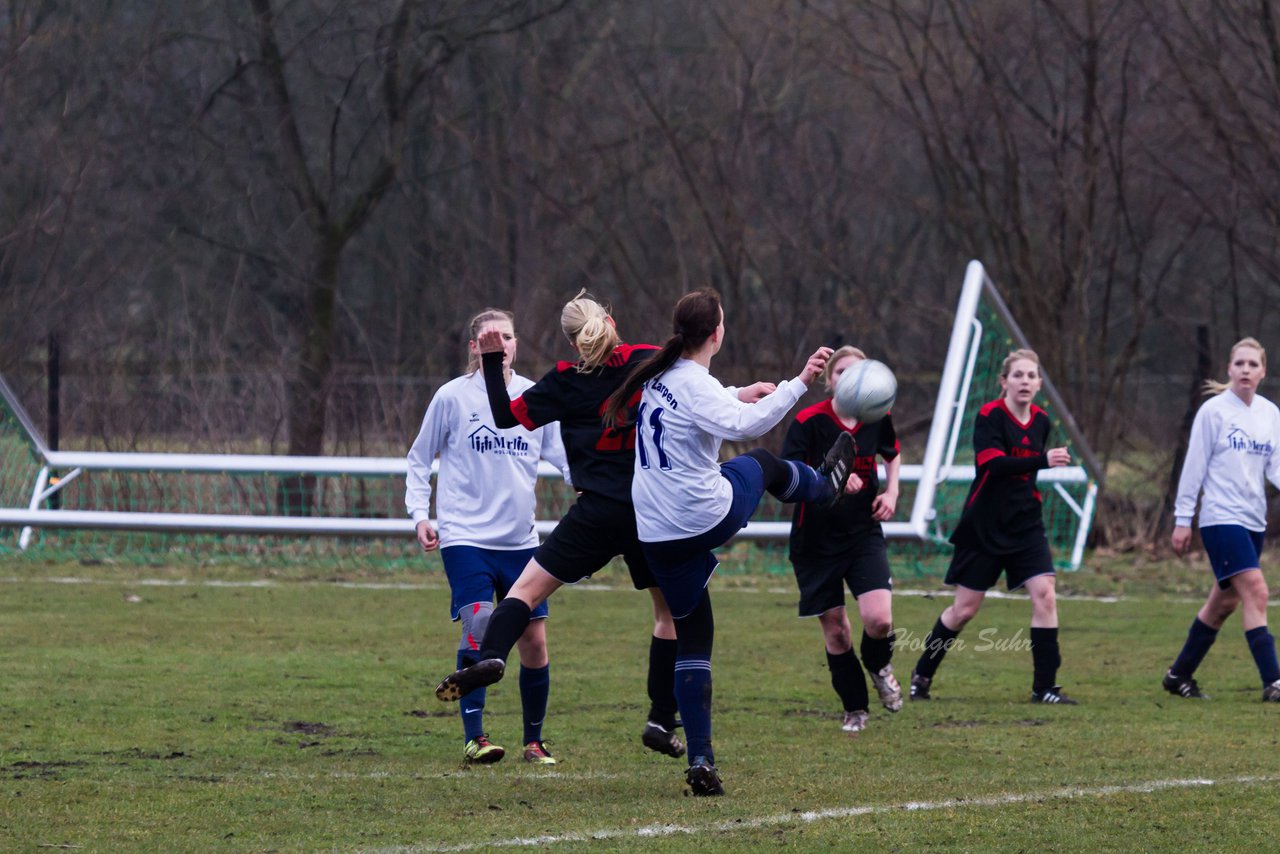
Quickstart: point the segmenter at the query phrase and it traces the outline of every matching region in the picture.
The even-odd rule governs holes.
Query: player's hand
[[[776,389],[776,384],[769,382],[760,381],[738,390],[737,396],[740,401],[747,404],[754,403],[774,392]]]
[[[862,490],[864,486],[864,481],[855,473],[850,473],[845,485],[844,492],[850,495],[856,494]]]
[[[476,340],[476,345],[477,349],[480,354],[491,353],[505,353],[503,333],[500,329],[491,328],[480,333]]]
[[[826,366],[827,362],[834,351],[828,347],[819,347],[809,358],[804,368],[798,377],[805,385],[810,385],[815,379],[821,375]]]
[[[1071,461],[1070,453],[1066,447],[1049,449],[1046,454],[1049,467],[1060,467],[1070,465]]]
[[[1191,528],[1188,526],[1175,526],[1171,536],[1171,544],[1176,554],[1181,555],[1185,554],[1190,546],[1191,538]]]
[[[422,520],[416,524],[416,531],[417,539],[423,550],[429,552],[439,548],[439,537],[429,520]]]
[[[898,497],[897,492],[886,491],[876,496],[872,503],[872,517],[877,521],[884,522],[892,518],[896,510],[896,504]]]

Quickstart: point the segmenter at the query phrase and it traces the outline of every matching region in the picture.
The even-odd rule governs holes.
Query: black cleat
[[[832,489],[832,495],[827,501],[827,506],[833,506],[845,493],[845,486],[852,472],[857,452],[856,444],[850,434],[842,431],[827,452],[821,465],[816,470]]]
[[[1262,694],[1262,702],[1280,702],[1280,680],[1277,680],[1264,687]]]
[[[1176,676],[1168,670],[1162,681],[1162,687],[1171,694],[1192,699],[1208,699],[1208,695],[1202,692],[1193,678]]]
[[[919,675],[914,669],[911,674],[909,696],[912,701],[921,700],[931,700],[930,690],[932,678]]]
[[[503,677],[506,665],[502,659],[493,658],[483,660],[464,668],[457,670],[448,676],[437,685],[435,693],[439,700],[445,702],[453,702],[477,689],[500,681]]]
[[[678,736],[674,732],[653,721],[648,721],[642,733],[642,743],[650,750],[675,758],[679,758],[685,754],[686,748]]]
[[[1079,705],[1078,701],[1071,698],[1062,691],[1060,686],[1054,686],[1050,688],[1039,692],[1033,690],[1031,696],[1031,703],[1073,705]]]
[[[694,796],[720,796],[724,794],[724,789],[715,766],[704,757],[699,755],[688,769],[686,773],[686,782],[690,787]]]

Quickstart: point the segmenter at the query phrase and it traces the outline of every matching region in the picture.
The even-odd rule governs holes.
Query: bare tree
[[[235,235],[240,246],[271,263],[291,341],[284,393],[288,421],[287,453],[309,455],[323,452],[344,261],[353,239],[364,229],[399,178],[408,150],[429,140],[438,122],[431,110],[433,91],[443,69],[464,55],[475,43],[533,25],[563,8],[567,0],[528,4],[497,2],[359,2],[341,5],[300,3],[275,8],[269,0],[248,0],[248,16],[229,15],[224,78],[211,88],[199,116],[211,140],[238,146],[260,180],[265,177],[275,197],[264,202],[272,220],[254,224],[260,232]],[[292,490],[285,501],[291,511],[307,512],[313,483],[305,479],[285,487]],[[261,185],[244,185],[245,203],[256,209]]]

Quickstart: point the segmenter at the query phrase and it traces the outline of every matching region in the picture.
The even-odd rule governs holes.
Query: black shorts
[[[539,565],[562,583],[573,584],[590,576],[610,562],[615,557],[621,555],[629,570],[635,589],[642,590],[658,586],[638,541],[634,505],[594,493],[582,493],[533,556]]]
[[[1006,573],[1006,587],[1010,591],[1020,588],[1031,578],[1043,575],[1055,575],[1055,570],[1047,539],[1042,537],[1037,541],[1023,550],[1006,554],[993,554],[980,549],[966,546],[956,546],[945,580],[945,584],[961,586],[972,590],[985,592],[996,584],[1002,571]]]
[[[824,558],[791,558],[800,593],[799,616],[804,617],[818,616],[831,610],[845,605],[844,586],[848,586],[850,593],[856,598],[869,591],[883,589],[892,591],[892,581],[885,540],[880,530],[874,530],[859,538],[854,545],[838,557]]]

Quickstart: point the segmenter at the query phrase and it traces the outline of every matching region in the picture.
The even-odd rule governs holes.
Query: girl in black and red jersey
[[[1065,447],[1046,449],[1050,428],[1048,416],[1032,402],[1042,386],[1039,358],[1032,350],[1022,349],[1010,353],[1003,363],[1000,380],[1004,396],[983,406],[975,419],[974,436],[976,471],[960,522],[950,540],[956,548],[944,582],[957,587],[954,603],[944,610],[925,641],[924,649],[911,678],[910,695],[913,700],[930,700],[931,683],[941,661],[963,627],[977,614],[986,594],[1004,571],[1008,590],[1025,587],[1032,603],[1030,639],[1034,667],[1031,702],[1076,705],[1055,683],[1060,660],[1054,567],[1043,523],[1041,497],[1034,482],[1039,469],[1069,465],[1071,456]]]
[[[884,707],[892,713],[902,709],[902,692],[891,665],[893,642],[891,575],[881,523],[893,517],[899,492],[900,450],[891,415],[873,423],[862,423],[838,411],[832,398],[800,411],[786,433],[782,457],[818,466],[841,432],[851,434],[857,450],[853,469],[864,484],[861,490],[834,503],[800,503],[794,511],[790,541],[790,555],[800,592],[799,617],[819,617],[832,684],[844,707],[842,730],[852,734],[864,729],[868,720],[868,691],[862,670],[865,665]],[[828,393],[832,393],[842,373],[867,356],[860,350],[848,345],[834,351],[822,376]],[[845,608],[844,585],[856,599],[862,625],[861,664],[853,649],[851,625]],[[885,492],[878,492],[877,454],[886,462]]]
[[[499,429],[521,425],[530,430],[558,421],[578,499],[540,547],[492,615],[478,653],[479,663],[456,670],[436,687],[437,698],[448,702],[503,678],[507,656],[528,625],[533,611],[561,586],[587,578],[620,554],[628,566],[635,588],[651,592],[655,621],[650,647],[648,686],[651,708],[641,739],[648,748],[677,758],[685,753],[684,745],[675,733],[677,708],[675,697],[676,634],[670,611],[640,546],[631,494],[635,454],[634,424],[621,428],[603,427],[604,404],[636,364],[657,352],[656,346],[623,344],[605,307],[583,292],[563,307],[562,328],[580,358],[574,362],[561,362],[512,402],[502,378],[502,339],[481,334],[478,341],[493,418]],[[751,403],[773,390],[771,384],[759,383],[739,391],[740,400]]]

